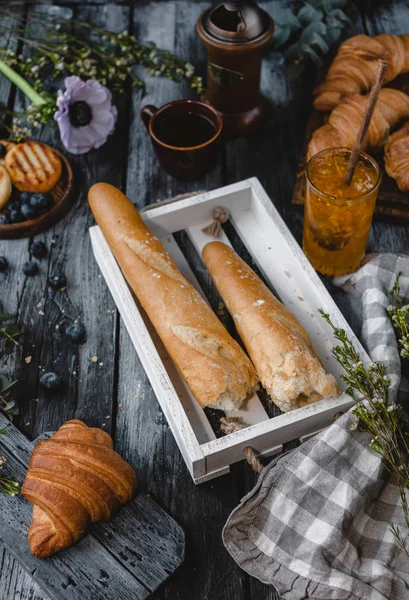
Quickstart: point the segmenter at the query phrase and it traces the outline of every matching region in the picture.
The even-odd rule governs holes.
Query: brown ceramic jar
[[[254,2],[247,0],[229,0],[203,12],[197,22],[197,33],[208,51],[207,90],[204,99],[215,107],[223,115],[224,134],[231,137],[248,133],[256,129],[264,116],[266,103],[259,90],[262,53],[273,36],[274,26],[272,18]]]

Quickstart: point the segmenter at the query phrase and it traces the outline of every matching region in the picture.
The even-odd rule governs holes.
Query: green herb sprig
[[[400,405],[394,404],[388,404],[388,393],[391,381],[386,374],[386,366],[379,362],[375,362],[368,366],[364,365],[359,354],[344,330],[336,327],[331,320],[330,315],[320,310],[322,317],[326,320],[333,330],[334,336],[339,342],[332,350],[333,356],[346,372],[341,375],[341,379],[346,383],[346,391],[354,400],[356,404],[352,411],[355,417],[355,422],[351,429],[367,433],[371,436],[369,446],[372,450],[381,456],[389,472],[395,479],[400,490],[401,503],[407,527],[409,528],[409,508],[407,495],[409,488],[409,423]],[[399,527],[391,523],[390,529],[402,550],[409,556],[408,536],[402,537]]]
[[[8,478],[4,477],[0,474],[0,493],[5,493],[11,496],[15,496],[19,494],[21,490],[21,487],[19,483]],[[2,456],[0,456],[0,471],[2,470],[7,460]],[[6,433],[4,429],[0,430],[0,435],[4,435]]]
[[[18,326],[13,322],[14,316],[9,314],[4,314],[0,313],[0,336],[5,339],[4,345],[5,351],[10,351],[14,349],[19,344],[16,338],[20,335],[20,330]]]
[[[393,303],[387,310],[389,316],[398,335],[398,342],[400,350],[400,354],[402,358],[407,359],[409,358],[409,305],[404,305],[401,295],[400,280],[403,272],[399,272],[391,292]]]
[[[13,387],[17,384],[17,380],[11,382],[7,377],[0,373],[0,412],[3,412],[7,417],[11,419],[18,414],[18,406],[15,400],[11,399],[11,392]]]
[[[64,76],[74,75],[87,79],[94,78],[113,91],[123,93],[126,88],[124,84],[127,79],[133,87],[144,88],[144,82],[134,73],[134,67],[138,65],[145,67],[150,75],[164,77],[177,82],[186,80],[191,88],[200,96],[204,91],[202,77],[195,75],[193,65],[164,50],[159,49],[153,42],[143,44],[126,31],[115,33],[75,19],[65,19],[33,11],[30,15],[30,20],[26,19],[19,10],[0,7],[0,33],[12,34],[24,47],[24,54],[7,49],[0,49],[0,71],[16,84],[19,76],[30,83],[31,103],[24,112],[12,115],[15,117],[9,130],[12,138],[18,141],[31,135],[32,130],[52,121],[56,108],[56,93],[48,91],[56,85],[52,82]],[[1,16],[14,18],[15,25],[4,19],[4,25]],[[12,69],[14,73],[6,75],[7,69]]]

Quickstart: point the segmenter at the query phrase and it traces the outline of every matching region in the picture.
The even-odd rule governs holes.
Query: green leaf
[[[300,21],[290,8],[286,8],[284,9],[280,9],[276,14],[274,19],[276,25],[283,27],[290,26],[292,30],[298,29],[302,27],[302,25]]]
[[[15,386],[17,383],[17,379],[12,382],[11,382],[5,377],[4,376],[0,376],[1,380],[0,381],[0,392],[2,396],[6,396],[10,394],[10,392],[11,388]],[[4,383],[5,385],[2,384]]]
[[[321,22],[313,22],[304,29],[301,35],[301,40],[305,41],[306,43],[310,45],[314,35],[319,35],[325,37],[327,32],[327,28],[325,24]]]
[[[9,402],[8,402],[3,409],[4,412],[7,413],[11,413],[16,406],[16,402],[13,400]]]
[[[20,334],[20,330],[18,326],[16,324],[12,323],[10,324],[9,324],[4,328],[7,333],[11,336],[15,336]]]
[[[328,16],[327,22],[330,24],[331,20],[335,20],[344,24],[344,25],[348,24],[352,24],[352,22],[350,18],[340,9],[336,9],[331,12]]]
[[[306,4],[298,13],[298,18],[303,25],[308,25],[311,23],[318,21],[322,21],[324,15],[322,11],[317,10],[310,5],[311,4]]]
[[[289,38],[291,34],[291,27],[287,25],[288,26],[280,26],[276,27],[273,38],[272,38],[274,46],[278,47],[284,44]]]
[[[327,43],[323,37],[316,33],[315,32],[312,36],[311,40],[314,45],[318,46],[322,53],[326,54],[328,52],[329,48],[328,44]]]
[[[311,58],[316,65],[321,66],[322,62],[322,61],[318,53],[309,46],[305,49],[306,54]]]
[[[341,35],[342,31],[342,29],[337,27],[331,27],[333,28],[328,27],[327,30],[326,40],[329,46],[331,46],[337,43]]]

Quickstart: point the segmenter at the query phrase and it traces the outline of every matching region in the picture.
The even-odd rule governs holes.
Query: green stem
[[[32,86],[20,75],[10,67],[4,62],[0,59],[0,72],[19,88],[31,102],[33,104],[37,106],[41,105],[46,104],[46,102],[41,95],[36,92]]]

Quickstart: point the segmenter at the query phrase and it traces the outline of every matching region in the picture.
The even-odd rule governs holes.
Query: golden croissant
[[[385,168],[388,174],[395,179],[400,190],[405,192],[409,191],[409,123],[407,123],[389,137],[385,146]]]
[[[355,94],[344,98],[331,112],[328,119],[328,123],[319,128],[313,133],[308,147],[307,158],[311,157],[318,152],[333,147],[352,147],[357,137],[367,102],[367,96]],[[394,89],[385,88],[381,90],[376,106],[364,143],[363,149],[376,150],[382,147],[388,137],[390,132],[400,121],[409,118],[409,96],[402,92]]]
[[[29,544],[33,555],[40,557],[48,557],[78,541],[86,532],[91,523],[109,520],[118,508],[132,499],[137,485],[135,471],[113,449],[113,443],[109,434],[97,428],[88,428],[82,421],[72,420],[67,422],[49,439],[40,441],[32,454],[22,492],[26,499],[33,503],[33,520],[28,533]]]
[[[315,89],[314,108],[321,111],[329,111],[339,104],[342,97],[354,94],[366,94],[372,86],[380,58],[389,62],[385,77],[385,83],[391,81],[400,74],[409,71],[409,35],[398,35],[382,34],[377,36],[357,35],[345,41],[340,47],[328,71],[325,81]]]

